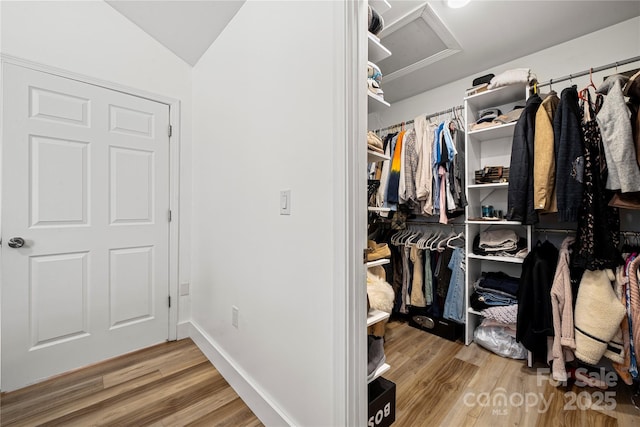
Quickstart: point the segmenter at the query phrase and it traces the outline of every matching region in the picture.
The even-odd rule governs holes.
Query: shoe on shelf
[[[373,94],[382,98],[383,98],[384,94],[383,90],[380,87],[379,83],[373,79],[369,78],[368,80],[367,78],[368,86],[368,90]]]
[[[370,251],[367,254],[367,261],[373,261],[378,260],[384,258],[390,258],[391,254],[389,247],[386,243],[381,243],[379,244],[372,240],[368,240],[368,247]]]
[[[386,360],[383,347],[384,341],[383,337],[379,337],[372,335],[368,335],[368,355],[367,376],[367,380],[370,381],[374,377],[376,370],[380,368],[384,364]]]

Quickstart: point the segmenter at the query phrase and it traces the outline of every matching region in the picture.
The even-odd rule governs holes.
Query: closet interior
[[[549,366],[551,379],[561,383],[576,377],[577,367],[614,371],[624,383],[637,388],[640,381],[636,363],[640,357],[640,193],[640,55],[559,77],[537,75],[533,68],[511,68],[470,79],[467,91],[458,94],[459,104],[434,113],[427,112],[387,126],[368,128],[369,165],[368,170],[367,293],[370,306],[369,335],[384,340],[385,322],[401,321],[430,334],[469,345],[474,343],[499,356],[522,360],[528,366]],[[370,42],[368,74],[370,112],[393,107],[384,100],[384,71],[374,63]]]

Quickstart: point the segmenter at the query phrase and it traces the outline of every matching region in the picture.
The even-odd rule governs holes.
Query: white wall
[[[540,82],[567,75],[640,55],[640,16],[621,23],[501,65],[469,76],[465,78],[395,103],[389,108],[379,113],[369,115],[369,129],[376,129],[411,119],[419,115],[438,112],[454,106],[463,104],[465,89],[471,87],[474,78],[490,73],[497,75],[506,70],[516,68],[530,68],[537,76]],[[594,74],[594,83],[602,82],[602,76],[611,75],[615,70]],[[640,67],[640,62],[619,67],[619,72]],[[567,81],[552,86],[559,94],[562,88],[569,86],[571,82]],[[579,87],[588,83],[588,77],[573,79]],[[541,88],[542,92],[548,88]]]
[[[181,101],[181,170],[180,283],[189,281],[189,229],[191,179],[190,174],[191,140],[191,67],[157,42],[103,1],[4,1],[0,1],[1,17],[0,49],[2,53],[54,67]],[[181,304],[180,321],[189,318],[188,304]]]
[[[345,386],[337,382],[334,361],[339,339],[333,334],[337,320],[333,317],[336,288],[344,293],[342,285],[334,282],[334,245],[336,240],[334,202],[337,197],[333,165],[335,161],[334,111],[338,107],[333,97],[337,84],[334,57],[341,48],[332,38],[334,13],[340,2],[248,1],[193,69],[193,124],[192,321],[207,340],[281,416],[283,421],[298,426],[336,426],[337,398]],[[291,216],[279,215],[279,191],[291,189]],[[239,328],[231,325],[232,305],[239,308]]]

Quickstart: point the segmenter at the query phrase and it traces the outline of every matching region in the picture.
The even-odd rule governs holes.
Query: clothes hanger
[[[446,249],[447,245],[446,245],[449,239],[450,238],[456,235],[453,232],[439,240],[439,241],[436,248],[440,253]]]
[[[450,248],[454,249],[462,247],[464,247],[465,241],[465,239],[464,232],[461,232],[456,235],[448,239],[446,245]],[[451,242],[456,241],[454,240],[458,239],[462,240],[463,245],[459,247],[451,244]]]
[[[412,233],[412,230],[408,229],[405,229],[398,237],[396,240],[396,241],[395,245],[400,246],[404,244],[404,241],[406,237]]]
[[[398,240],[403,234],[407,232],[406,228],[405,230],[401,230],[395,233],[391,238],[391,242],[394,246],[398,246],[399,245]]]
[[[420,231],[416,231],[407,238],[405,242],[405,246],[408,247],[415,246],[415,244],[414,240],[419,238],[423,235],[422,234]]]
[[[407,240],[413,236],[416,230],[408,229],[407,233],[400,238],[402,239],[399,239],[400,243],[400,245],[406,245]]]
[[[433,234],[433,232],[431,231],[429,232],[425,232],[422,237],[421,237],[417,243],[417,247],[421,249],[426,249],[425,243],[430,239],[432,238]]]
[[[444,233],[440,232],[435,239],[432,240],[429,245],[429,249],[433,250],[437,250],[437,244],[439,243],[439,239],[444,235],[442,234]]]

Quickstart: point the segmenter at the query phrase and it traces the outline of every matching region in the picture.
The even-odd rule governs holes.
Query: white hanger
[[[425,233],[421,239],[417,242],[417,247],[421,249],[426,249],[425,243],[432,237],[432,233]]]
[[[405,246],[409,247],[414,246],[416,246],[416,240],[422,237],[423,233],[420,231],[416,231],[415,233],[408,237],[406,241],[405,242]]]
[[[391,242],[394,246],[398,246],[399,245],[398,240],[403,234],[407,232],[406,228],[405,230],[401,230],[395,233],[391,238]]]
[[[437,243],[439,240],[443,235],[442,231],[440,231],[433,240],[432,240],[428,243],[429,247],[429,249],[434,250],[436,250],[437,246]],[[436,246],[433,245],[436,244]]]
[[[404,245],[404,243],[407,237],[413,233],[413,230],[409,229],[405,229],[398,237],[395,244],[399,246],[402,245]]]
[[[455,232],[454,234],[453,232],[448,235],[440,240],[437,245],[436,249],[441,252],[445,250],[447,246],[446,245],[448,241],[451,237],[455,236]]]
[[[458,248],[460,247],[451,244],[451,242],[457,239],[461,239],[464,246],[465,239],[464,232],[460,232],[460,233],[448,239],[446,244],[447,246],[448,247],[454,249]]]

